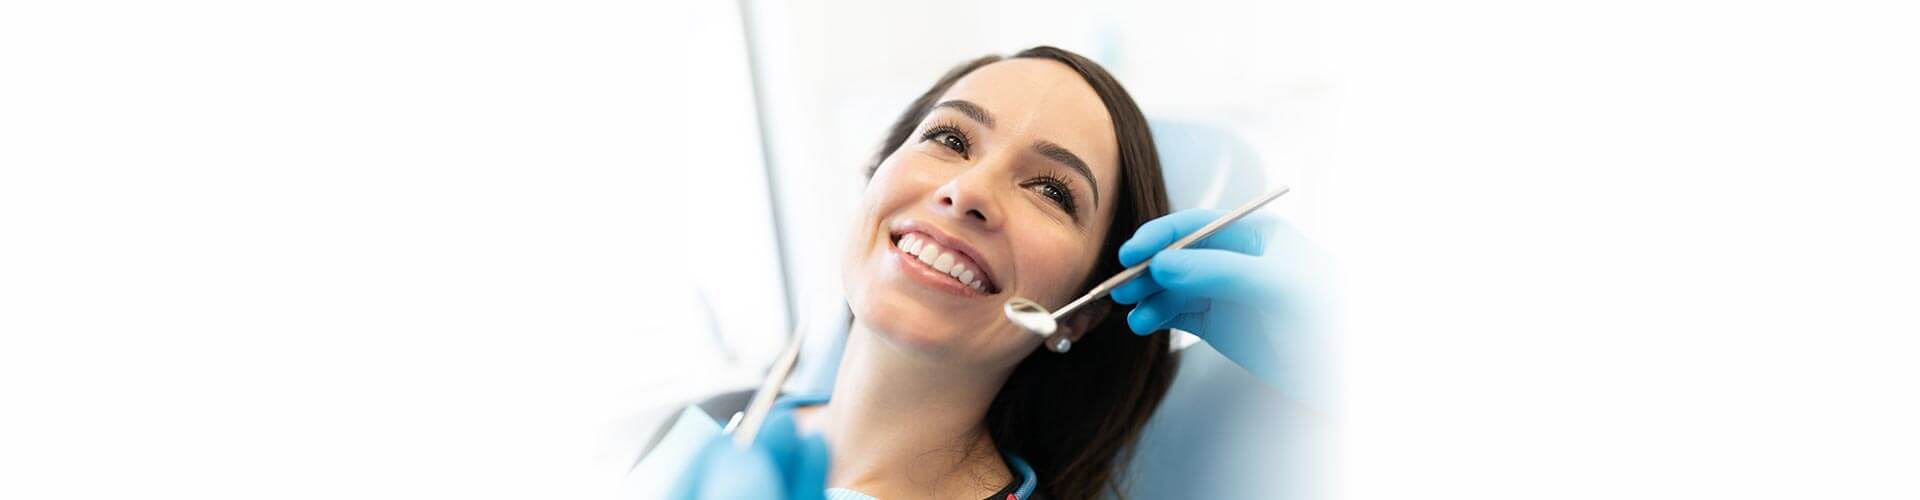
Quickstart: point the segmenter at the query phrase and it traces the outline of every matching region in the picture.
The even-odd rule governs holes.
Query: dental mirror
[[[1049,312],[1044,306],[1024,297],[1014,297],[1003,306],[1005,316],[1013,323],[1026,331],[1043,338],[1050,336],[1058,329],[1058,319],[1093,301],[1107,296],[1114,289],[1147,271],[1152,259],[1150,258],[1120,272],[1097,285],[1089,291],[1056,311]],[[1162,251],[1184,248],[1209,236],[1233,222],[1242,218],[1275,199],[1287,193],[1291,189],[1283,185],[1268,193],[1248,202],[1210,222],[1196,231],[1166,246]]]
[[[1044,306],[1022,297],[1015,297],[1004,304],[1005,314],[1010,321],[1025,330],[1042,337],[1050,336],[1057,328],[1057,315],[1049,312]]]

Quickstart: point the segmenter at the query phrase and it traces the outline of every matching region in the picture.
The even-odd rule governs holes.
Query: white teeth
[[[984,283],[981,275],[965,263],[959,261],[952,251],[943,249],[939,245],[916,234],[909,234],[902,237],[896,244],[901,250],[933,268],[949,275],[962,284],[978,291],[985,292]]]
[[[917,255],[918,259],[924,263],[932,265],[941,252],[937,244],[929,242],[925,244]]]

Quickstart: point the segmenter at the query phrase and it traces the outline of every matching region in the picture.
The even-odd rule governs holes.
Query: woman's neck
[[[823,406],[802,410],[798,417],[803,429],[822,433],[829,446],[832,463],[827,485],[856,490],[878,498],[920,498],[929,497],[979,498],[992,493],[1012,479],[983,424],[987,410],[1012,367],[984,372],[936,363],[901,352],[856,323],[849,336],[830,400]]]

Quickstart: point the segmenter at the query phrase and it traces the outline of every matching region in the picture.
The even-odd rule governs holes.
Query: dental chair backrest
[[[1209,347],[1180,332],[1175,342],[1181,364],[1174,384],[1142,434],[1122,486],[1129,498],[1309,498],[1314,430],[1318,426],[1313,411],[1276,392]],[[1231,208],[1266,191],[1270,187],[1263,168],[1250,146],[1222,128],[1191,122],[1153,120],[1151,124],[1172,208]],[[839,311],[815,317],[813,333],[786,391],[797,393],[829,393],[847,332],[843,302],[821,304],[809,310]]]

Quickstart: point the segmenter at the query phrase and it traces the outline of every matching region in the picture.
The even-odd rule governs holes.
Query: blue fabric
[[[1037,475],[1030,465],[1021,458],[1011,453],[1002,452],[1003,456],[1009,464],[1022,479],[1021,485],[1015,493],[1016,499],[1029,499],[1037,489]]]

